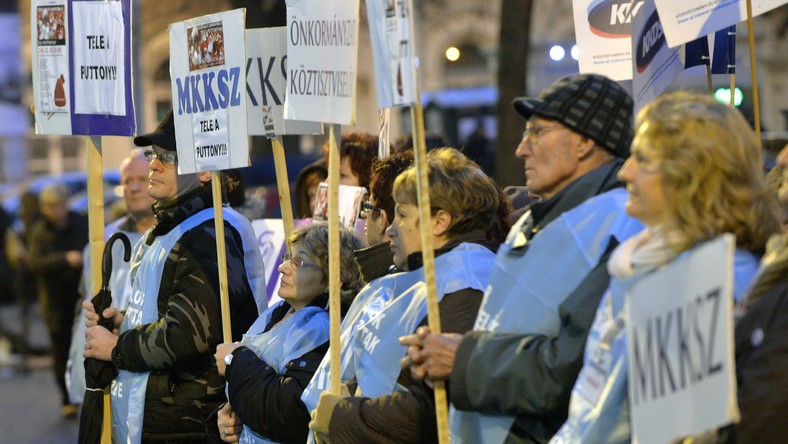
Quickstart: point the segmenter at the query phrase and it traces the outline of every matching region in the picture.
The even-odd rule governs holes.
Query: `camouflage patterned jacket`
[[[225,401],[223,378],[218,375],[213,356],[216,347],[222,340],[219,287],[214,221],[211,219],[185,233],[173,247],[164,265],[158,298],[158,321],[125,332],[119,336],[117,345],[112,354],[113,362],[118,368],[133,371],[151,371],[147,386],[143,426],[143,439],[204,439],[206,431],[203,419]],[[241,238],[237,230],[225,221],[225,238],[233,340],[238,341],[258,316],[257,308],[245,271]],[[146,243],[150,244],[155,237],[166,233],[193,214],[212,206],[210,189],[200,189],[186,194],[170,205],[154,204],[157,222],[148,233]],[[206,426],[216,428],[215,421]]]

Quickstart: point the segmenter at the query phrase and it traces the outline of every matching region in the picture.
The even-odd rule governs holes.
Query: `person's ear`
[[[387,215],[385,210],[381,209],[381,210],[376,213],[378,213],[377,217],[381,219],[380,220],[378,224],[379,228],[379,232],[378,234],[382,237],[384,236],[387,229],[389,225]]]
[[[205,184],[210,182],[211,180],[211,172],[209,171],[198,172],[198,178],[200,182],[200,183]]]
[[[451,224],[453,219],[451,215],[446,210],[439,209],[436,214],[432,216],[433,224],[433,235],[437,237],[442,237],[448,235],[448,230]]]
[[[588,137],[578,135],[577,141],[575,147],[578,160],[583,160],[588,158],[593,152],[593,151],[596,146],[596,142]]]

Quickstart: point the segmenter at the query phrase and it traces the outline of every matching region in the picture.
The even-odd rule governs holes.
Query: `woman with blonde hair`
[[[437,440],[431,389],[419,381],[411,383],[408,374],[400,371],[399,361],[406,354],[406,347],[398,342],[400,336],[413,333],[419,325],[426,325],[426,288],[423,277],[418,196],[416,181],[418,171],[411,167],[398,176],[393,185],[394,219],[385,234],[390,238],[394,264],[400,272],[377,279],[359,294],[358,301],[367,301],[352,326],[345,325],[343,357],[342,379],[347,382],[354,378],[358,388],[357,396],[341,398],[328,392],[319,393],[322,387],[313,380],[303,397],[307,405],[317,405],[310,426],[318,437],[337,443],[374,442],[432,442]],[[439,300],[441,327],[445,332],[462,333],[472,328],[494,261],[497,242],[489,240],[500,215],[499,190],[493,181],[473,162],[453,147],[432,150],[428,155],[428,170],[431,213],[430,229],[435,250],[435,271],[437,296]]]
[[[612,281],[600,304],[587,340],[583,366],[572,392],[568,419],[551,442],[629,442],[631,438],[628,395],[626,318],[623,312],[624,296],[618,283],[625,279],[638,279],[670,263],[683,253],[724,233],[735,233],[737,250],[734,259],[734,297],[738,300],[754,277],[768,238],[779,230],[776,203],[764,180],[755,135],[739,112],[708,97],[686,92],[675,92],[663,96],[648,105],[639,113],[630,157],[619,173],[619,178],[626,183],[629,197],[626,207],[627,213],[645,223],[646,229],[623,243],[615,250],[608,264]],[[593,383],[599,384],[596,390],[590,389]]]

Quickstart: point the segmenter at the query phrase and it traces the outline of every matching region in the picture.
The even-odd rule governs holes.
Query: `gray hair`
[[[342,303],[348,306],[358,292],[364,285],[360,269],[355,259],[354,251],[366,247],[365,243],[358,234],[347,228],[341,226],[339,230],[340,238],[340,280],[342,284],[341,295]],[[328,283],[328,256],[329,252],[328,241],[329,234],[327,222],[316,222],[293,231],[286,241],[288,252],[298,244],[313,258],[317,261],[323,272],[323,283]]]

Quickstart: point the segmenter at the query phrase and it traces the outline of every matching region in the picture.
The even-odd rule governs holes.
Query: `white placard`
[[[353,125],[355,121],[355,106],[358,42],[358,0],[287,0],[287,38],[288,70],[285,106],[285,119]]]
[[[170,25],[170,69],[172,81],[173,110],[179,161],[178,166],[179,174],[244,167],[249,166],[249,152],[245,93],[246,79],[245,73],[246,57],[244,34],[245,20],[245,9],[231,11],[204,16]]]
[[[632,49],[634,66],[633,67],[633,94],[635,115],[645,105],[660,95],[684,69],[681,56],[678,49],[669,48],[666,43],[661,23],[653,2],[646,2],[633,19],[632,26]]]
[[[74,92],[76,96],[74,114],[99,114],[121,116],[126,115],[125,91],[125,47],[124,43],[125,33],[121,2],[90,2],[80,1],[72,3],[73,23],[73,38]]]
[[[721,29],[747,20],[746,0],[655,0],[656,6],[662,20],[668,44],[671,48],[715,32]],[[751,0],[753,18],[787,3],[788,0]]]
[[[250,135],[264,135],[270,138],[280,135],[295,134],[323,134],[323,127],[321,123],[283,119],[287,82],[287,57],[286,26],[246,30],[246,47],[247,57],[246,68],[248,129]]]
[[[632,78],[632,60],[631,25],[632,19],[643,5],[644,0],[628,1],[630,0],[573,0],[573,11],[576,37],[579,53],[579,72],[584,73],[595,73],[607,76],[615,80],[628,80]]]
[[[34,0],[31,4],[31,27],[33,88],[35,112],[46,118],[36,119],[36,134],[71,134],[69,85],[71,80],[69,70],[69,51],[67,29],[68,6],[65,0]]]
[[[256,235],[258,244],[264,262],[268,299],[268,307],[281,299],[278,294],[278,290],[280,285],[280,274],[278,270],[282,257],[285,252],[285,239],[283,223],[281,219],[258,219],[251,222]]]
[[[413,9],[411,0],[392,1],[388,0],[367,0],[366,4],[374,63],[378,107],[382,109],[398,106],[410,106],[420,99],[416,97],[415,46],[415,40],[413,34]]]
[[[733,334],[733,299],[732,288],[734,236],[725,234],[681,256],[666,267],[640,279],[626,293],[627,326],[629,362],[629,401],[634,443],[667,443],[676,438],[695,434],[738,421],[739,415],[736,399]]]
[[[367,193],[366,188],[339,184],[338,193],[338,211],[340,224],[350,229],[355,229],[361,208],[362,199]],[[313,220],[318,221],[325,221],[328,217],[328,182],[321,182],[318,186],[316,193],[315,205],[313,209]]]

